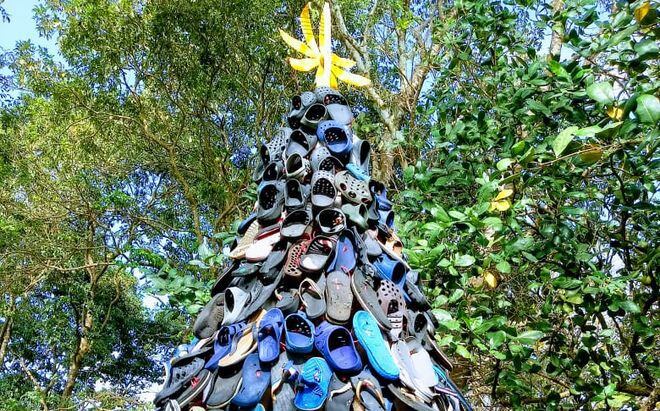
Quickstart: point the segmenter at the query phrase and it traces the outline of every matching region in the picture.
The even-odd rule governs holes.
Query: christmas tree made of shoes
[[[313,34],[308,5],[302,10],[301,19],[305,43],[281,31],[282,39],[305,57],[288,59],[294,69],[304,71],[316,70],[316,90],[292,97],[286,127],[281,128],[270,141],[260,146],[260,164],[254,172],[258,196],[254,211],[239,226],[228,264],[212,288],[212,298],[200,313],[194,325],[195,340],[189,345],[180,346],[173,358],[167,362],[165,384],[154,400],[158,410],[319,410],[470,410],[470,406],[448,375],[453,366],[434,341],[435,322],[424,294],[420,291],[418,274],[409,267],[402,253],[402,243],[394,231],[394,214],[384,185],[370,178],[370,144],[352,133],[353,112],[337,88],[338,80],[357,86],[369,85],[369,80],[344,70],[355,64],[330,52],[330,12],[327,3],[321,13],[318,45]]]

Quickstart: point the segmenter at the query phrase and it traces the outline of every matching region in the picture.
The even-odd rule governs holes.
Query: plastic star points
[[[310,15],[309,4],[305,5],[301,13],[300,19],[305,42],[298,40],[281,30],[279,31],[282,38],[291,48],[304,55],[304,58],[288,58],[289,63],[294,70],[307,72],[316,68],[316,77],[315,82],[317,87],[331,87],[336,89],[338,80],[357,87],[368,86],[371,82],[368,78],[342,70],[352,68],[356,63],[352,60],[340,57],[332,52],[331,39],[331,18],[329,4],[324,4],[319,24],[318,39],[318,45],[313,33]]]

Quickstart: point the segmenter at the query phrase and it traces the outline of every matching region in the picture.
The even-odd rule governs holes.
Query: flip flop
[[[284,289],[282,290],[277,290],[274,294],[277,300],[276,304],[276,308],[280,309],[284,315],[287,315],[298,311],[300,305],[300,301],[297,289]]]
[[[254,243],[245,250],[245,259],[249,262],[260,262],[266,260],[272,251],[275,245],[281,240],[280,229],[280,224],[274,224],[270,226],[262,228],[256,238]]]
[[[189,383],[187,388],[177,396],[175,400],[178,406],[184,409],[189,404],[202,396],[204,392],[208,390],[209,386],[212,382],[213,373],[206,369],[201,369]]]
[[[315,149],[311,152],[310,160],[311,166],[314,173],[321,170],[330,172],[334,175],[336,170],[342,167],[342,163],[337,158],[333,157],[328,149],[324,145],[317,144]]]
[[[365,204],[360,204],[356,205],[348,203],[343,205],[342,205],[341,209],[347,217],[348,221],[363,231],[368,228],[368,209]]]
[[[328,266],[328,271],[333,271],[340,270],[346,272],[352,272],[356,265],[356,248],[354,231],[349,230],[344,230],[339,237],[335,249],[335,253],[333,261]]]
[[[309,106],[303,115],[300,120],[301,125],[308,129],[313,131],[316,130],[319,124],[328,118],[328,114],[327,110],[325,106],[321,104],[316,103]]]
[[[292,355],[291,359],[285,350],[280,355],[278,361],[271,370],[271,389],[272,411],[296,411],[293,403],[295,396],[294,388],[291,380],[299,375],[304,359]]]
[[[324,295],[325,283],[325,275],[322,274],[319,279],[318,283],[309,278],[305,278],[300,284],[299,289],[299,293],[302,305],[304,308],[308,318],[315,319],[325,314],[326,308],[326,304]]]
[[[282,237],[288,240],[294,240],[300,238],[305,232],[312,220],[310,210],[306,209],[299,209],[287,214],[282,223],[282,227],[280,233]]]
[[[326,145],[331,154],[346,163],[348,162],[353,146],[353,137],[351,129],[345,125],[333,120],[329,120],[319,123],[316,133],[319,140]]]
[[[301,277],[303,273],[300,266],[301,259],[305,254],[311,242],[311,240],[305,237],[303,238],[290,247],[288,253],[287,258],[283,267],[282,272],[289,278],[293,278],[293,279]]]
[[[260,361],[266,363],[272,363],[278,359],[280,351],[280,340],[283,332],[284,322],[284,317],[281,310],[274,308],[267,311],[267,312],[258,324],[257,333],[258,355]]]
[[[283,186],[282,181],[272,182],[262,183],[258,189],[258,199],[257,220],[263,225],[267,225],[278,219],[281,215],[284,201]]]
[[[335,374],[333,374],[330,384],[328,397],[325,404],[324,411],[345,411],[351,409],[351,405],[355,394],[352,384],[348,382],[344,382]]]
[[[354,374],[362,370],[362,362],[353,342],[352,334],[344,327],[333,325],[327,322],[322,322],[316,329],[314,339],[314,344],[318,352],[322,354],[326,361],[335,372]]]
[[[329,386],[332,375],[332,372],[324,359],[317,357],[313,357],[306,362],[302,369],[298,383],[298,389],[294,400],[294,404],[296,408],[303,411],[320,409],[323,405],[329,393]]]
[[[286,177],[289,179],[293,179],[301,181],[311,172],[311,166],[309,160],[303,157],[302,154],[294,153],[288,157],[286,163],[285,167],[286,171]]]
[[[231,403],[241,407],[253,407],[257,405],[270,385],[270,369],[262,367],[257,352],[246,356],[242,369],[242,384],[237,394],[231,399]]]
[[[311,190],[311,202],[315,207],[322,208],[326,208],[331,206],[334,204],[337,193],[334,183],[335,175],[329,171],[319,170],[313,174],[311,182],[312,189]]]
[[[289,143],[286,149],[285,154],[287,159],[294,154],[297,154],[303,157],[307,157],[314,148],[317,142],[317,138],[315,134],[309,134],[299,129],[295,129],[291,134],[289,139]]]
[[[352,404],[354,411],[368,411],[385,410],[385,400],[381,391],[376,389],[375,385],[370,380],[360,380],[356,387],[356,394]]]
[[[382,280],[377,291],[377,297],[383,311],[387,316],[392,327],[389,333],[389,337],[390,341],[394,342],[398,340],[402,332],[404,315],[406,308],[403,296],[400,290],[392,281],[386,280]]]
[[[305,314],[301,312],[290,314],[285,318],[285,343],[287,351],[294,353],[306,354],[311,352],[313,348],[315,326],[307,318]]]
[[[261,312],[253,316],[247,326],[241,333],[237,333],[234,339],[234,346],[231,352],[218,361],[218,366],[222,368],[231,367],[243,361],[245,357],[253,352],[257,349],[257,342],[254,336],[253,329],[255,325],[265,313],[263,309]]]
[[[200,312],[193,326],[193,334],[198,338],[202,339],[210,337],[217,331],[223,320],[224,308],[224,294],[218,294],[211,298],[211,299]]]
[[[239,260],[231,259],[226,260],[226,265],[222,272],[218,277],[211,289],[211,295],[212,297],[218,294],[224,294],[224,290],[229,286],[234,279],[233,277],[233,273],[240,265]]]
[[[334,256],[337,239],[333,236],[327,236],[319,235],[312,239],[300,260],[300,268],[304,271],[311,273],[317,273],[322,271],[332,259]]]
[[[236,324],[221,327],[214,340],[214,346],[213,344],[214,351],[213,355],[206,363],[205,368],[213,371],[217,369],[220,360],[236,349],[239,340],[249,326],[244,321]]]
[[[239,318],[243,319],[253,315],[266,306],[267,303],[273,294],[273,293],[281,281],[284,275],[284,273],[280,271],[277,271],[277,276],[272,282],[268,283],[262,283],[262,287],[252,300],[246,307]],[[264,313],[266,312],[262,310]]]
[[[325,294],[327,305],[327,311],[326,315],[329,321],[340,324],[348,322],[351,314],[353,301],[353,293],[351,289],[351,281],[349,276],[345,271],[339,270],[335,270],[328,274],[326,282]]]
[[[336,208],[324,208],[316,215],[316,225],[323,234],[328,235],[338,234],[343,231],[346,226],[346,218],[343,212]]]
[[[253,221],[248,228],[243,236],[238,242],[235,248],[230,252],[229,257],[233,259],[244,259],[246,250],[250,247],[255,240],[260,228],[260,225],[258,221]]]
[[[365,311],[357,311],[353,317],[353,331],[363,349],[367,354],[368,360],[375,372],[384,379],[392,381],[399,378],[399,371],[383,338],[375,318],[369,313]]]
[[[380,305],[376,291],[380,281],[373,272],[375,270],[369,265],[365,265],[355,270],[351,278],[351,287],[356,299],[362,308],[368,312],[375,318],[378,325],[381,329],[390,330],[392,326],[387,316],[383,311]]]
[[[369,191],[369,187],[367,183],[356,178],[348,171],[339,171],[335,177],[335,185],[336,187],[342,195],[342,197],[355,204],[368,204],[372,202],[372,197]]]

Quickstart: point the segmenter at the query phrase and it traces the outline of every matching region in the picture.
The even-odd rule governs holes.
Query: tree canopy
[[[399,229],[411,265],[420,271],[441,328],[436,340],[455,359],[457,382],[476,407],[508,409],[653,409],[660,400],[658,326],[660,199],[657,1],[337,0],[332,2],[339,53],[357,61],[355,72],[373,80],[367,90],[341,89],[359,112],[355,130],[375,145],[374,169],[393,194]],[[148,409],[137,395],[161,379],[160,362],[191,337],[190,320],[209,298],[208,291],[222,264],[235,227],[254,204],[254,187],[250,185],[257,144],[277,131],[292,95],[313,88],[311,79],[291,71],[284,61],[287,51],[277,35],[279,27],[293,34],[303,2],[196,0],[42,0],[33,12],[39,34],[57,40],[56,56],[24,40],[0,54],[0,344],[0,409]],[[0,31],[7,30],[12,11],[0,1]],[[320,2],[312,2],[312,13],[319,13]]]

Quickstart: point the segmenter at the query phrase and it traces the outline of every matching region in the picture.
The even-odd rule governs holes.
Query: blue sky
[[[47,47],[51,53],[55,53],[57,48],[55,39],[48,40],[44,38],[39,37],[33,17],[33,8],[41,2],[38,0],[6,0],[2,5],[9,15],[11,20],[9,23],[0,23],[0,48],[7,50],[14,48],[16,42],[20,40],[30,40],[37,45]]]

